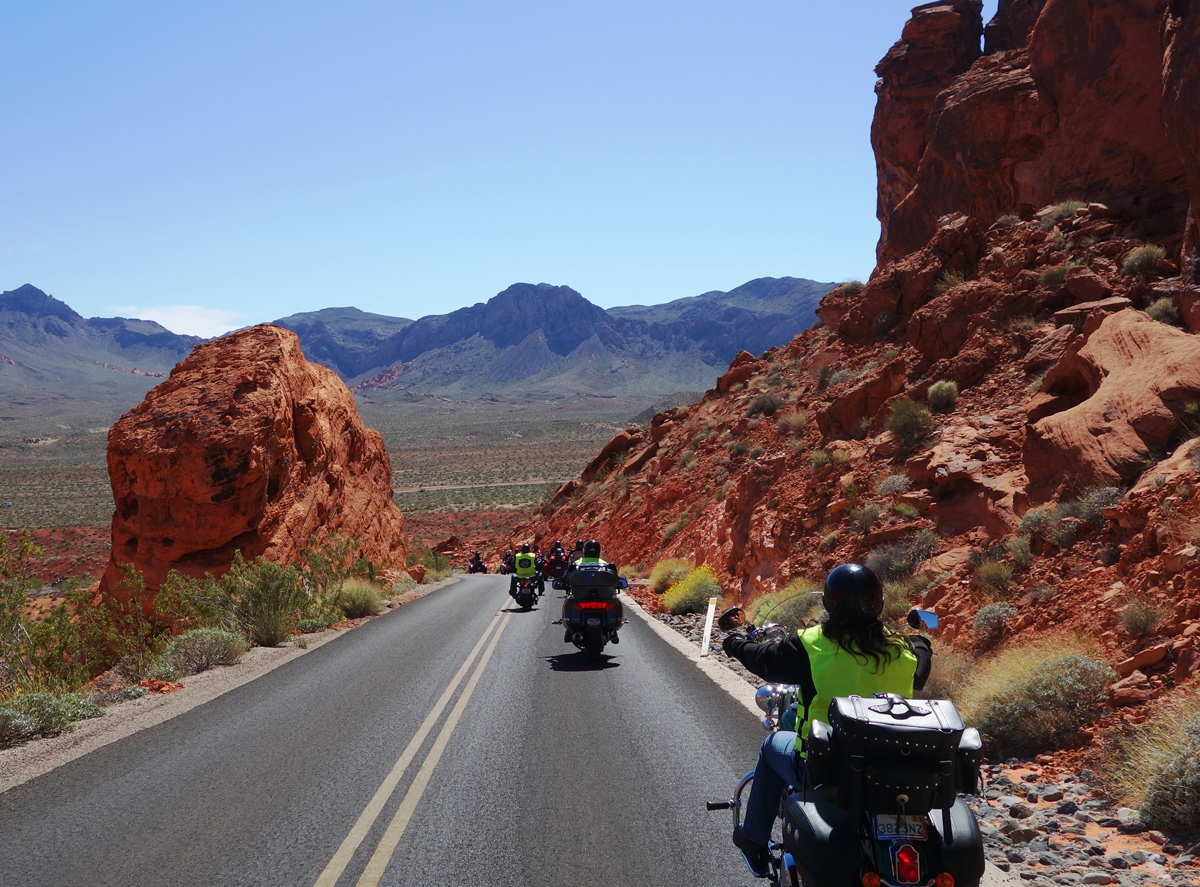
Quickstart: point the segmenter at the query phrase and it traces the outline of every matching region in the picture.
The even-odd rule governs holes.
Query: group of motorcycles
[[[791,786],[780,802],[781,839],[769,842],[769,884],[779,887],[978,887],[985,869],[982,837],[973,811],[959,795],[979,792],[982,742],[977,730],[964,726],[952,702],[945,700],[909,700],[896,694],[834,698],[825,721],[813,721],[806,747],[805,785]],[[763,726],[770,730],[795,730],[799,687],[766,683],[757,690],[756,703],[764,711]],[[708,802],[707,810],[732,810],[734,828],[741,824],[742,795],[753,780],[753,771],[740,778],[729,801]],[[916,609],[909,614],[909,625],[916,629],[937,627],[937,616]],[[783,629],[770,623],[751,632],[758,642],[783,639]]]
[[[619,630],[626,622],[622,603],[617,597],[620,590],[628,587],[627,581],[608,568],[577,566],[576,562],[583,552],[577,550],[569,554],[559,546],[537,559],[538,575],[531,577],[514,577],[513,597],[520,609],[530,611],[540,597],[546,580],[550,581],[553,588],[567,591],[560,619],[555,622],[564,626],[564,642],[571,643],[593,660],[599,660],[607,643],[619,644]],[[506,574],[514,571],[515,553],[510,550],[501,561],[499,573]],[[487,568],[477,551],[468,566],[468,573],[487,573]]]

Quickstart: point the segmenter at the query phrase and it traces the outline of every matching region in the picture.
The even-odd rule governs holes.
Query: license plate
[[[600,617],[588,617],[586,621],[586,626],[600,626],[601,622]]]
[[[882,815],[875,816],[875,832],[878,839],[885,840],[897,840],[901,839],[922,840],[927,840],[927,832],[926,821],[924,817],[903,815]]]

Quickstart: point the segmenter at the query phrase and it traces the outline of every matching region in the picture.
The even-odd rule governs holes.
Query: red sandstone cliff
[[[311,534],[343,534],[359,541],[359,554],[379,565],[403,566],[407,546],[403,518],[393,502],[390,463],[379,433],[362,425],[351,393],[333,372],[305,360],[295,333],[265,324],[200,345],[136,408],[123,416],[109,431],[108,464],[116,509],[112,525],[112,555],[101,586],[111,592],[120,576],[118,564],[131,563],[141,570],[152,593],[172,568],[190,576],[225,573],[237,549],[249,560],[260,555],[279,563],[292,563]]]
[[[1187,3],[1152,0],[1111,4],[1097,0],[1002,0],[995,20],[988,25],[985,54],[977,59],[980,4],[971,0],[947,0],[917,8],[901,39],[879,65],[879,101],[872,135],[879,171],[880,265],[895,261],[926,245],[944,214],[959,211],[987,223],[1001,215],[1069,199],[1101,201],[1139,220],[1143,236],[1181,235],[1190,200],[1193,212],[1184,254],[1195,257],[1200,103],[1197,99],[1197,11]],[[1188,273],[1194,275],[1195,258],[1184,263]]]

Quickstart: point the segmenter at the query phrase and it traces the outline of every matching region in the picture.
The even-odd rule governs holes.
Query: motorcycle
[[[619,644],[618,631],[625,622],[623,607],[617,596],[619,590],[629,587],[627,581],[606,569],[581,569],[569,574],[569,592],[562,606],[562,616],[556,623],[564,626],[564,641],[572,643],[594,661],[599,659],[606,643]]]
[[[567,571],[568,564],[566,552],[554,551],[547,556],[545,566],[545,573],[546,577],[552,580],[552,587],[556,589],[563,589],[563,579]]]
[[[522,610],[528,610],[532,608],[539,598],[538,589],[538,581],[536,577],[517,577],[514,598]]]
[[[837,887],[860,884],[869,887],[978,887],[984,871],[983,842],[974,813],[958,794],[978,793],[982,743],[977,729],[965,727],[949,700],[911,700],[887,692],[870,698],[840,697],[832,701],[826,721],[813,720],[806,746],[805,785],[790,787],[781,800],[782,841],[770,840],[768,882],[776,887]],[[799,694],[798,686],[765,684],[756,691],[756,702],[764,713],[763,724],[769,730],[795,729]],[[707,803],[707,810],[731,810],[735,829],[741,822],[741,796],[754,777],[753,770],[740,779],[729,801]],[[750,633],[759,642],[782,639],[786,634],[780,626],[768,624]],[[914,610],[907,619],[912,628],[936,628],[937,616]]]
[[[487,567],[482,561],[476,560],[470,562],[467,569],[468,574],[476,574],[480,573],[485,574],[489,571]]]

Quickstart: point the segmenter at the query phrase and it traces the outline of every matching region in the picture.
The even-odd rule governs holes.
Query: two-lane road
[[[536,610],[520,613],[506,596],[507,577],[474,576],[415,601],[188,713],[103,748],[0,795],[0,886],[77,885],[341,885],[534,885],[751,884],[729,841],[729,815],[704,811],[704,801],[727,796],[735,780],[752,766],[763,733],[753,717],[640,621],[631,621],[602,663],[592,664],[561,638],[559,593],[550,591]]]

